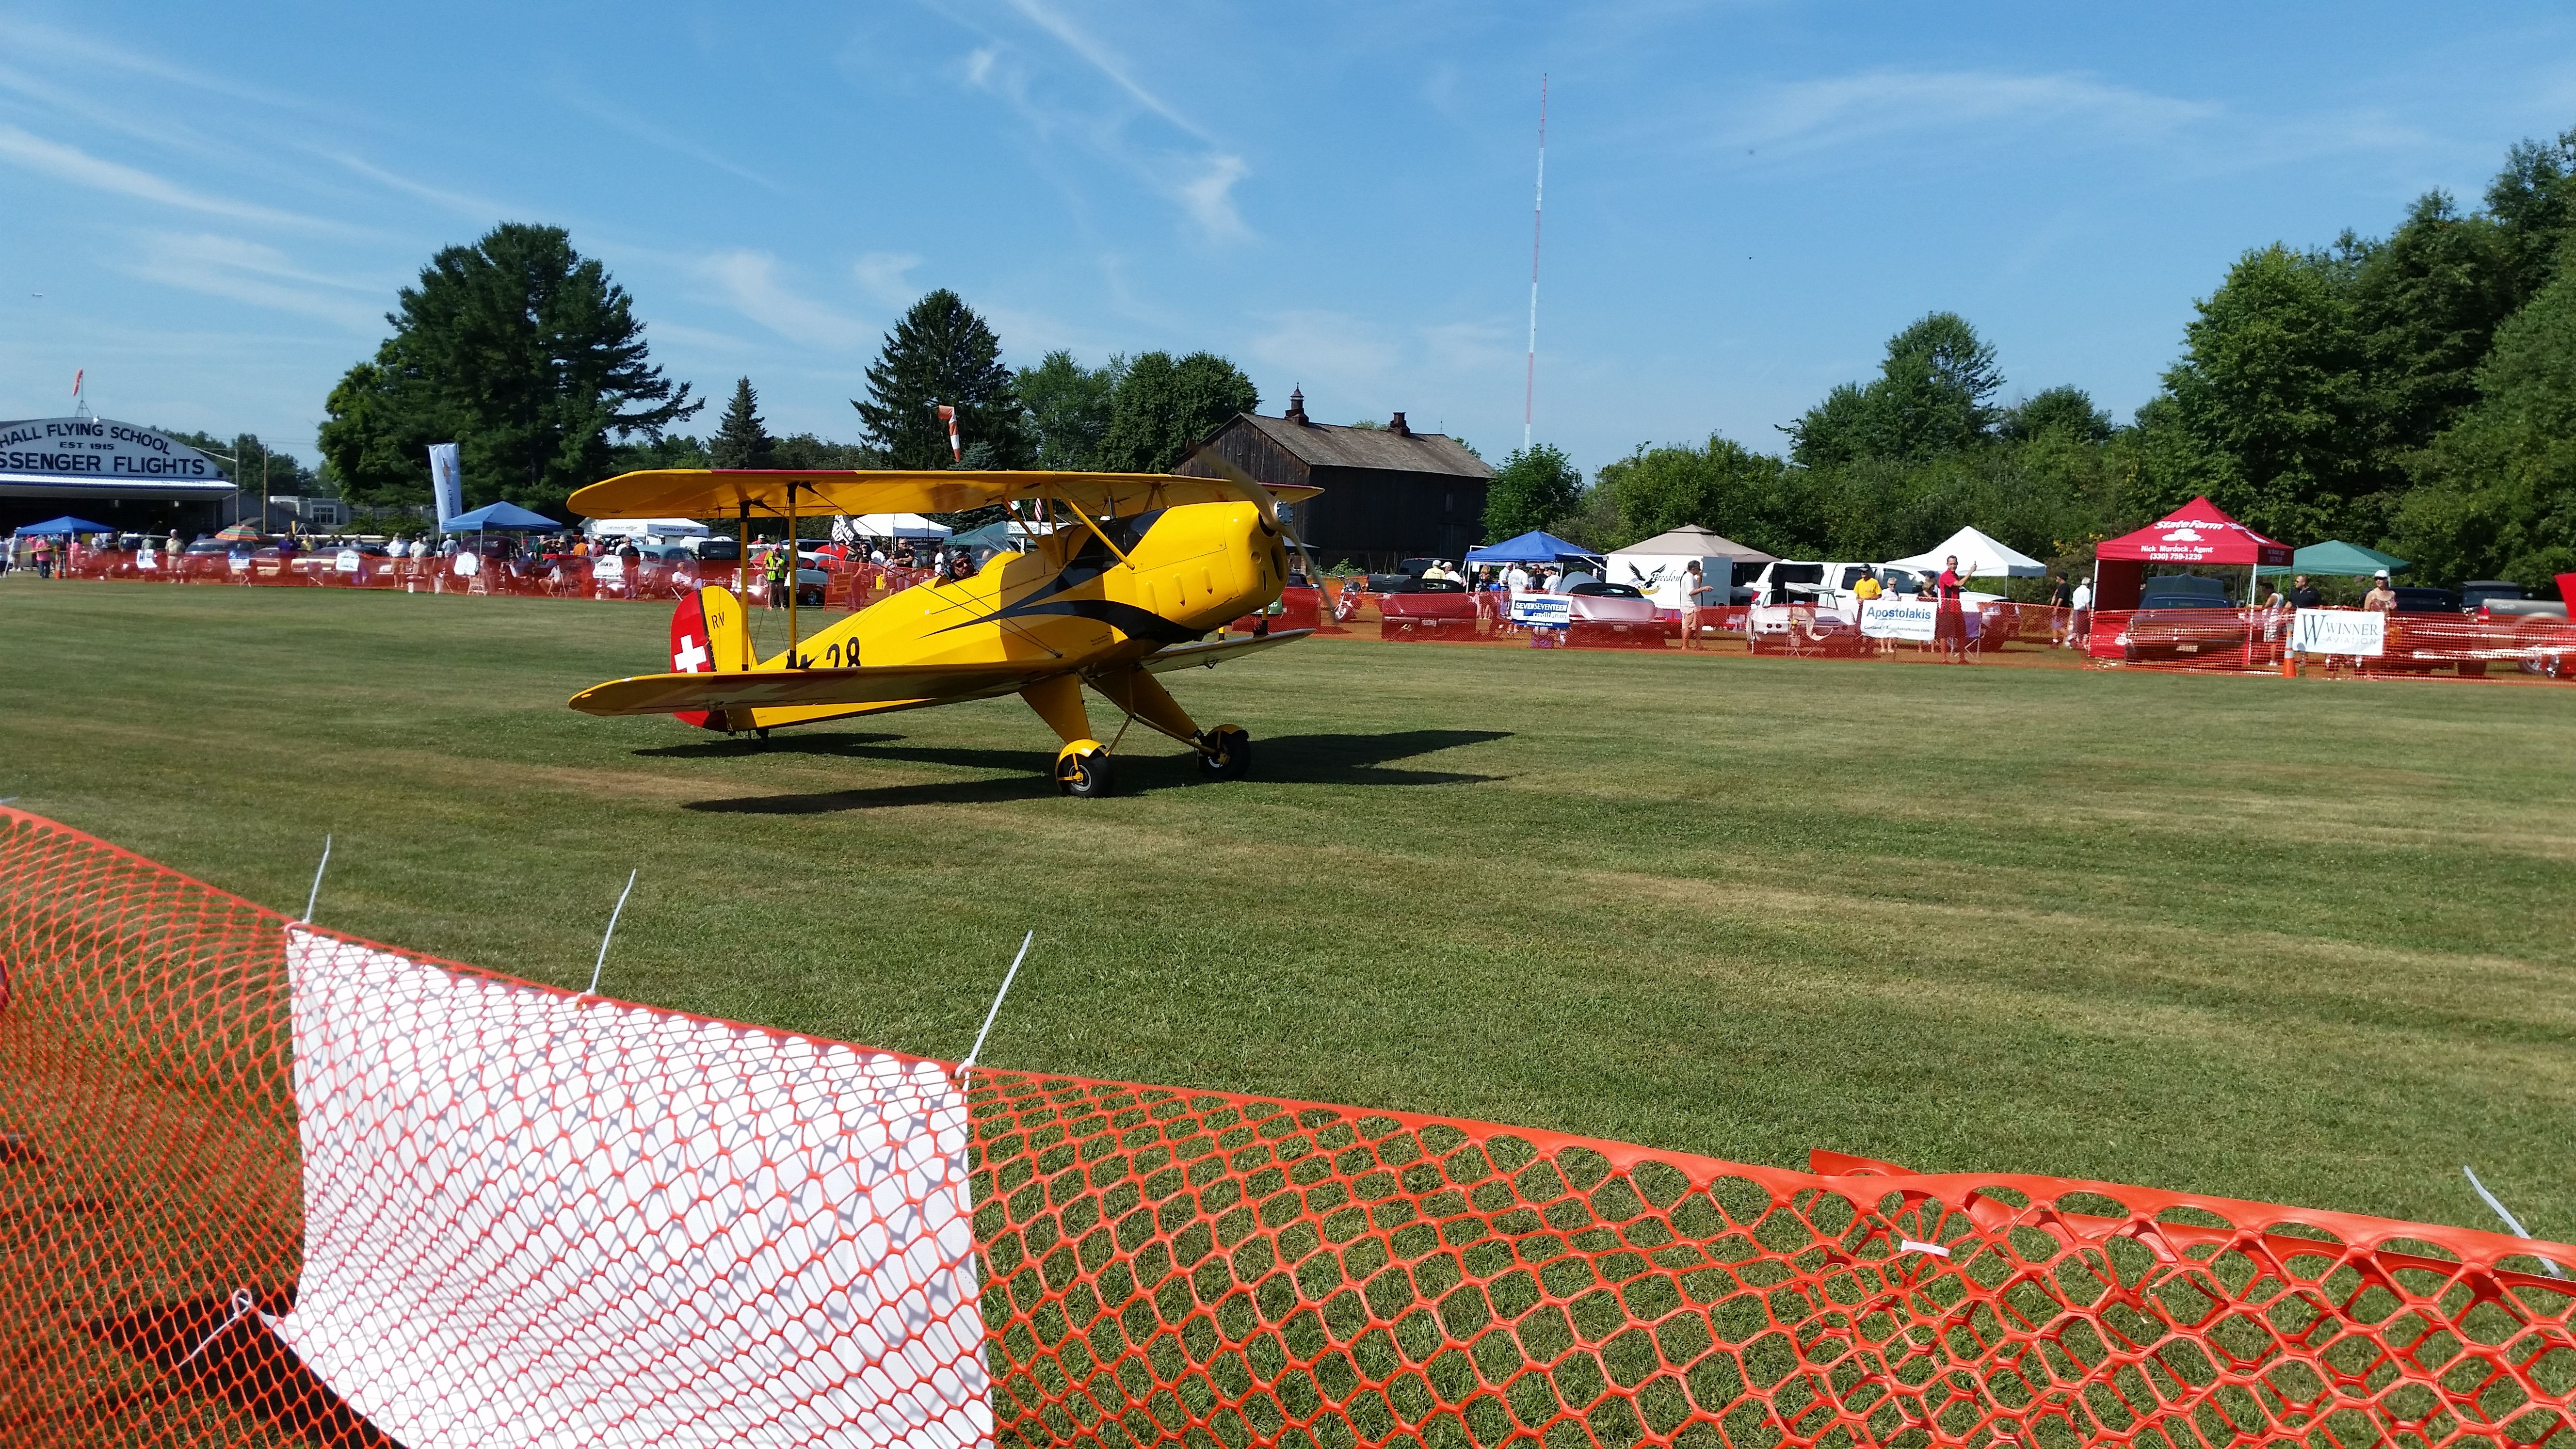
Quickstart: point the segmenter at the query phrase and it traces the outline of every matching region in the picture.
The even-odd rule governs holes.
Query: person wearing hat
[[[2374,576],[2373,585],[2363,598],[2362,606],[2365,610],[2382,613],[2395,612],[2397,597],[2391,585],[2388,570],[2380,569]]]

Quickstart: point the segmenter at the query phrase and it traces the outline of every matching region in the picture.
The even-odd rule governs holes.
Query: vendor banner
[[[1516,592],[1511,595],[1510,620],[1515,624],[1533,627],[1565,627],[1570,624],[1571,601],[1569,596],[1529,592]]]
[[[2379,612],[2304,608],[2295,611],[2290,648],[2293,652],[2360,657],[2380,657],[2385,652],[2387,615]]]
[[[1926,600],[1882,598],[1860,602],[1859,629],[1865,637],[1929,643],[1936,639],[1938,603]]]
[[[443,528],[450,518],[465,511],[463,504],[459,445],[453,443],[432,444],[428,448],[436,522]]]

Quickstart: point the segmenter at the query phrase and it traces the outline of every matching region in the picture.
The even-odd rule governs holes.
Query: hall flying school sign
[[[79,416],[0,423],[0,496],[85,497],[108,499],[204,500],[230,496],[235,486],[209,457],[154,430],[96,417]]]

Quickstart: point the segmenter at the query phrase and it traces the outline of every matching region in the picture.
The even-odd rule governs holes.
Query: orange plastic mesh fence
[[[2086,646],[2095,662],[2153,669],[2234,672],[2280,672],[2286,667],[2321,673],[2478,677],[2512,673],[2564,678],[2570,654],[2576,654],[2576,625],[2554,616],[2488,618],[2447,613],[2369,615],[2353,610],[2310,611],[2214,608],[2100,612],[2092,621]],[[2321,626],[2303,638],[2298,627],[2301,613],[2321,616]]]
[[[2047,1177],[1931,1175],[1824,1154],[1804,1173],[1477,1123],[1226,1094],[957,1067],[564,993],[303,928],[48,821],[1,814],[0,1194],[11,1264],[0,1298],[0,1438],[26,1444],[910,1443],[1539,1446],[2149,1445],[2545,1443],[2566,1434],[2576,1366],[2564,1248],[2469,1231]]]

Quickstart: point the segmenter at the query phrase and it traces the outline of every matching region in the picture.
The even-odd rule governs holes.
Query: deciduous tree
[[[1236,414],[1256,411],[1260,398],[1250,379],[1225,358],[1202,351],[1176,360],[1159,350],[1131,358],[1114,391],[1111,418],[1100,445],[1099,466],[1103,471],[1160,473],[1177,463],[1191,446]]]
[[[1548,444],[1538,444],[1511,452],[1488,484],[1483,518],[1485,542],[1492,543],[1534,530],[1550,528],[1579,509],[1584,489],[1583,475],[1560,449]]]

